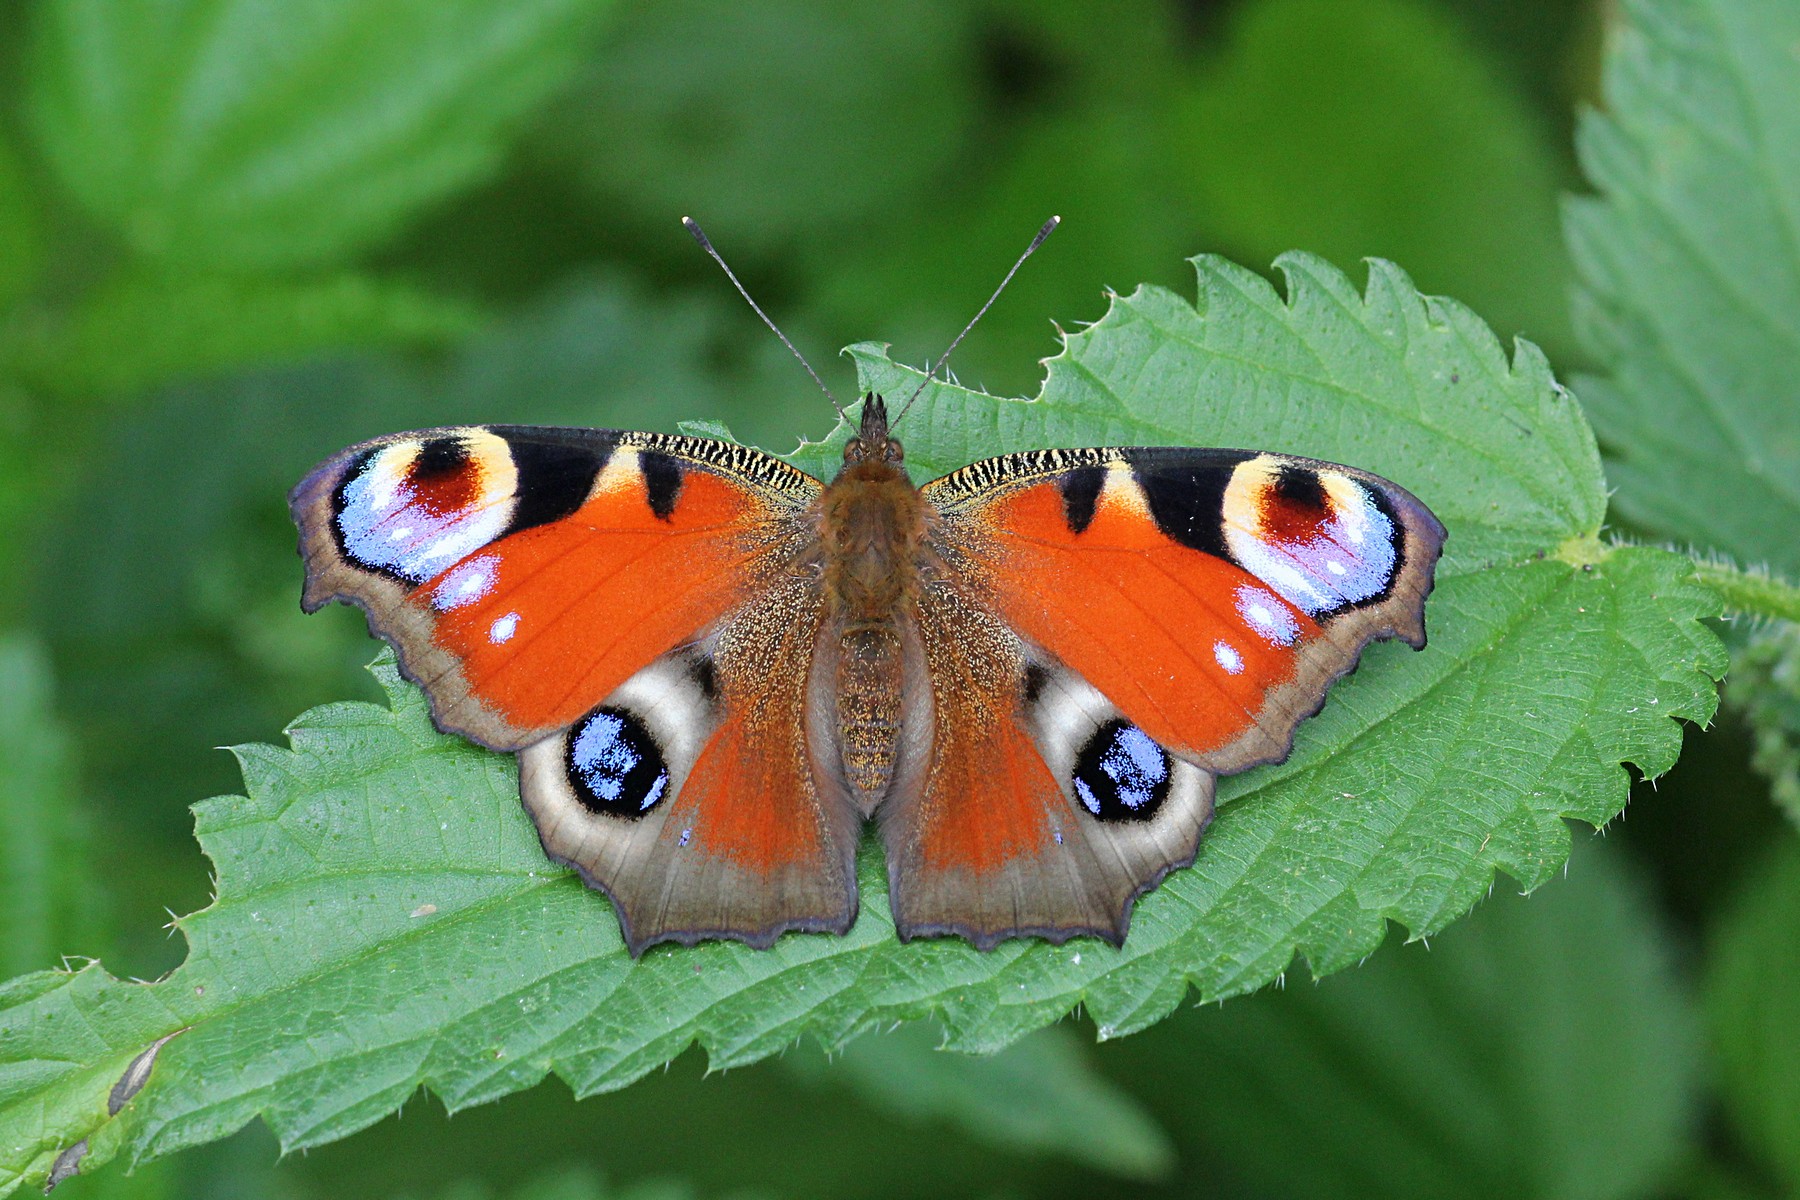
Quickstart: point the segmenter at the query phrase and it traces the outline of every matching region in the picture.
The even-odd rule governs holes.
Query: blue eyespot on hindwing
[[[590,713],[574,726],[567,740],[566,761],[567,774],[574,795],[590,812],[632,820],[644,816],[668,795],[670,778],[663,754],[641,721],[627,710],[603,707]]]
[[[1075,797],[1090,814],[1102,821],[1146,821],[1152,819],[1169,793],[1174,767],[1166,751],[1137,726],[1116,718],[1102,725],[1083,747],[1075,762],[1072,780]]]

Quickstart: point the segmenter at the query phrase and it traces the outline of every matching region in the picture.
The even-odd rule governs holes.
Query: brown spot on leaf
[[[88,1150],[87,1140],[83,1139],[62,1151],[55,1159],[48,1174],[43,1191],[47,1195],[57,1186],[67,1179],[79,1173],[79,1163]]]
[[[165,1044],[186,1030],[184,1028],[158,1039],[133,1058],[109,1093],[107,1107],[109,1116],[116,1116],[120,1111],[147,1083],[158,1054]]]

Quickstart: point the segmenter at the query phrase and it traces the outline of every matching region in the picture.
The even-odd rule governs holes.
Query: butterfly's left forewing
[[[352,447],[320,465],[289,496],[308,573],[302,604],[309,612],[337,599],[363,607],[372,631],[393,644],[403,672],[426,691],[438,726],[495,749],[516,750],[568,725],[636,671],[742,603],[798,552],[808,533],[800,516],[820,489],[816,481],[760,452],[703,439],[590,429],[470,425],[397,434]]]

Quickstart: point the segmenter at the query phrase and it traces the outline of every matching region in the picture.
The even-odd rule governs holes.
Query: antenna
[[[691,217],[683,216],[680,220],[700,246],[721,268],[739,293],[753,310],[799,361],[815,382],[827,396],[841,419],[849,421],[847,413],[807,360],[759,306],[744,287],[699,226]]]
[[[1040,229],[1027,247],[1003,278],[992,294],[939,358],[934,366],[929,363],[925,377],[890,423],[890,427],[897,424],[919,397],[936,372],[944,367],[955,349],[998,298],[1024,263],[1060,224],[1061,216],[1053,215]]]

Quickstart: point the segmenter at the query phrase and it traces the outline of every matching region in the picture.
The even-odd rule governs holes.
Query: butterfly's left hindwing
[[[549,856],[572,866],[613,899],[627,944],[635,955],[656,942],[730,937],[763,947],[788,930],[846,933],[858,910],[854,859],[861,819],[830,779],[821,777],[803,731],[808,671],[821,618],[818,591],[796,576],[766,592],[714,635],[672,653],[635,675],[572,727],[520,752],[521,794]]]

